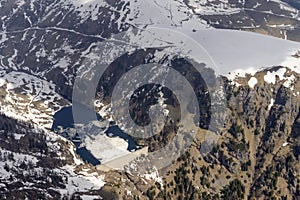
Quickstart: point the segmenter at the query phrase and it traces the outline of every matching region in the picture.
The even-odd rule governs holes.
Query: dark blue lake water
[[[52,126],[52,130],[54,130],[58,128],[58,126],[60,126],[64,128],[72,128],[74,127],[73,108],[74,107],[71,106],[63,108],[54,114],[54,121]],[[99,120],[101,120],[101,116],[97,113],[84,106],[77,104],[76,103],[77,115],[80,115],[80,118],[77,118],[77,122],[75,123],[83,124],[87,124],[91,121],[96,119],[92,117],[96,117]]]

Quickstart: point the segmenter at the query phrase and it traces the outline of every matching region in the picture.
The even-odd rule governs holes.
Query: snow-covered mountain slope
[[[51,80],[60,86],[57,91],[70,98],[70,90],[75,74],[83,59],[96,44],[104,38],[124,30],[131,26],[146,27],[162,27],[182,32],[199,42],[208,52],[225,75],[229,72],[237,69],[255,67],[268,67],[287,63],[286,59],[290,59],[291,54],[295,54],[299,47],[296,43],[286,42],[269,37],[253,34],[244,33],[237,31],[224,31],[206,28],[205,22],[194,13],[192,7],[188,4],[214,8],[215,3],[207,1],[196,2],[164,1],[122,1],[118,3],[111,1],[73,1],[62,2],[56,1],[38,4],[38,1],[26,2],[20,1],[11,7],[4,3],[1,7],[2,23],[1,68],[22,69],[31,74],[35,74],[44,79]],[[241,7],[246,5],[244,1],[233,3],[225,1],[217,4],[226,10],[232,7]],[[288,4],[269,1],[283,10],[287,10]],[[22,42],[22,49],[18,44],[18,39]],[[16,21],[24,23],[16,25]]]
[[[71,105],[74,80],[80,70],[84,70],[84,64],[86,60],[98,61],[95,49],[103,46],[104,42],[115,41],[123,31],[128,37],[124,46],[128,45],[127,51],[134,44],[140,49],[155,48],[154,53],[142,54],[146,61],[160,62],[170,56],[180,55],[197,57],[199,63],[212,64],[217,73],[226,76],[236,84],[248,84],[250,88],[254,88],[265,83],[283,83],[292,90],[294,95],[299,95],[298,90],[295,84],[297,78],[290,70],[300,73],[300,61],[299,56],[300,44],[285,39],[298,40],[299,17],[297,8],[282,1],[275,1],[253,0],[249,1],[231,0],[214,1],[132,0],[117,1],[113,0],[51,0],[47,1],[39,0],[7,0],[0,3],[0,96],[0,111],[13,118],[30,122],[41,128],[51,128],[54,113],[63,107]],[[86,168],[75,168],[82,162],[76,159],[66,165],[55,168],[54,172],[63,177],[69,177],[58,192],[67,195],[76,191],[85,192],[92,188],[99,190],[104,183],[101,175],[92,173],[86,174]],[[96,157],[104,162],[108,162],[120,156],[126,156],[130,154],[127,148],[128,141],[121,138],[110,138],[103,135],[93,135],[85,138],[83,143]],[[15,152],[3,147],[2,151],[15,153],[16,159],[7,162],[15,171],[28,152]],[[215,28],[239,29],[263,33],[266,35],[233,30],[220,30]],[[12,174],[4,170],[5,166],[0,166],[6,182]],[[28,155],[27,159],[33,159],[33,165],[37,164],[40,157],[36,155]],[[109,111],[109,102],[104,101],[99,104]],[[136,60],[117,59],[122,63],[130,64]],[[113,50],[112,54],[120,53],[117,48],[107,48],[103,51]],[[262,70],[274,66],[281,66],[288,67],[276,70],[272,69]],[[197,55],[199,49],[207,55],[204,59]],[[66,151],[76,157],[71,145]],[[23,138],[22,134],[12,133],[16,139]],[[98,110],[100,114],[110,118],[109,113]],[[120,151],[111,148],[110,144],[118,146]],[[49,138],[56,138],[51,132],[47,132]],[[21,189],[25,189],[33,183],[26,184]],[[242,81],[237,80],[240,76],[244,77]],[[101,139],[109,141],[103,144]],[[157,51],[158,47],[165,51]],[[106,77],[111,80],[113,75]],[[63,158],[64,154],[57,157]],[[113,60],[105,64],[111,64]]]
[[[42,199],[50,198],[55,199],[69,198],[73,195],[81,196],[82,193],[91,198],[100,198],[99,193],[92,192],[97,191],[105,184],[104,179],[104,175],[94,171],[92,167],[82,162],[75,153],[75,147],[71,142],[56,134],[49,132],[45,132],[38,128],[33,128],[31,124],[27,124],[2,115],[0,115],[1,120],[0,124],[1,128],[0,143],[0,195],[1,199],[30,199],[37,195]]]
[[[53,115],[60,109],[70,103],[64,99],[64,98],[55,92],[55,85],[31,75],[21,72],[14,71],[10,72],[2,72],[3,76],[0,78],[1,86],[0,84],[1,97],[1,101],[0,112],[5,114],[10,117],[24,121],[28,121],[39,125],[44,128],[51,129],[53,122]]]
[[[218,1],[206,0],[188,0],[188,5],[192,7],[196,14],[207,15],[226,15],[231,14],[238,13],[242,11],[249,10],[264,12],[267,12],[267,6],[269,9],[269,14],[275,14],[297,18],[298,11],[292,6],[288,4],[284,1],[276,0],[265,1],[255,0],[249,1],[239,0],[235,1],[225,0]]]
[[[0,7],[1,25],[0,63],[2,71],[2,89],[5,97],[2,101],[2,111],[11,116],[17,116],[24,120],[29,120],[40,125],[50,128],[54,113],[62,107],[68,105],[66,98],[71,102],[72,89],[76,75],[86,58],[98,59],[93,54],[93,50],[107,39],[123,31],[127,31],[133,27],[137,27],[138,34],[128,34],[129,41],[138,44],[140,48],[171,46],[167,51],[186,54],[193,52],[194,56],[198,52],[193,49],[196,42],[206,53],[218,73],[233,79],[237,76],[243,76],[247,73],[253,74],[264,67],[282,65],[299,72],[300,61],[297,56],[293,56],[300,48],[299,43],[293,42],[264,35],[232,30],[219,30],[208,26],[204,20],[203,16],[208,14],[208,10],[210,16],[222,14],[221,19],[225,19],[226,14],[233,14],[241,12],[252,6],[248,3],[240,1],[234,3],[230,1],[215,2],[211,1],[160,1],[156,0],[146,1],[105,1],[101,0],[87,1],[70,0],[66,1],[19,1],[14,2],[10,1],[3,2]],[[282,15],[298,20],[295,10],[285,3],[277,1],[269,1],[273,13],[285,11]],[[265,3],[258,1],[254,9],[263,9]],[[164,28],[163,31],[152,27]],[[157,60],[161,59],[161,55],[157,55]],[[183,34],[181,39],[177,32]],[[17,71],[23,72],[10,72],[10,70]],[[171,33],[167,36],[165,32]]]
[[[273,0],[267,1],[261,0],[235,1],[229,1],[225,0],[219,1],[206,1],[188,0],[187,3],[199,17],[206,20],[210,24],[215,27],[219,28],[245,30],[275,36],[277,37],[299,41],[299,29],[297,24],[299,24],[299,4],[297,1],[289,0]]]

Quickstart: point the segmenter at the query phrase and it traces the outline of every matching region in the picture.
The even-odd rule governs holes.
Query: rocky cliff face
[[[228,119],[216,146],[213,151],[204,157],[200,155],[201,141],[201,136],[204,132],[199,131],[198,138],[183,156],[182,156],[170,166],[162,171],[162,184],[154,179],[152,185],[145,188],[141,187],[135,180],[136,186],[128,188],[124,185],[120,186],[132,191],[142,191],[143,196],[138,196],[142,199],[255,199],[299,199],[299,183],[299,135],[297,131],[299,127],[299,99],[297,87],[299,83],[299,75],[285,68],[278,67],[258,72],[253,76],[240,77],[234,82],[230,81],[226,82],[226,89],[228,104]],[[129,196],[119,196],[119,198],[130,199],[136,199],[138,194],[133,193]],[[257,83],[253,87],[248,86],[248,81],[255,76]],[[274,76],[274,82],[266,78],[271,72]],[[284,77],[280,78],[280,70],[284,71]],[[106,187],[115,188],[112,184]]]
[[[104,179],[104,174],[98,172],[90,165],[83,163],[75,152],[75,146],[69,141],[53,133],[46,132],[31,124],[26,123],[1,115],[0,157],[1,162],[0,167],[1,178],[0,179],[0,197],[3,199],[64,199],[75,198],[79,196],[88,196],[92,197],[99,193],[100,188],[105,184]]]
[[[205,133],[200,127],[197,138],[189,149],[173,164],[162,171],[153,171],[150,175],[134,176],[126,172],[111,171],[107,172],[96,171],[93,167],[82,163],[69,148],[74,148],[69,142],[61,137],[47,134],[42,131],[33,130],[27,125],[3,116],[1,122],[2,131],[1,153],[3,161],[2,171],[7,175],[1,179],[1,195],[6,198],[11,197],[18,198],[38,196],[42,198],[50,197],[55,199],[62,197],[61,191],[66,190],[65,197],[73,193],[73,198],[86,195],[101,196],[105,199],[223,199],[263,199],[267,197],[275,199],[296,199],[300,197],[299,183],[300,179],[299,172],[299,150],[300,146],[299,139],[299,75],[284,67],[277,67],[261,71],[245,77],[239,77],[233,81],[224,78],[227,100],[227,119],[218,142],[212,151],[204,157],[200,154],[201,139]],[[102,180],[104,187],[97,189],[84,189],[79,185],[82,180],[93,180],[95,184]],[[88,170],[77,185],[74,178]],[[22,188],[17,196],[13,192],[18,188]],[[256,79],[256,84],[251,84],[250,79]],[[30,189],[26,189],[27,185],[31,185]],[[155,143],[161,143],[157,139]],[[41,177],[47,177],[44,181]],[[43,172],[38,170],[43,168]],[[23,173],[27,170],[28,174]],[[71,186],[74,190],[70,191]]]

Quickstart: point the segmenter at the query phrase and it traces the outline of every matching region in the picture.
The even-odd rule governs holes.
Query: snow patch
[[[291,89],[292,90],[294,90],[293,83],[295,82],[295,78],[296,78],[293,74],[290,76],[285,78],[285,82],[283,84],[284,86]]]
[[[2,78],[0,78],[0,87],[4,86],[5,83],[6,85],[6,80]]]
[[[128,145],[128,143],[124,140],[118,137],[115,137],[111,138],[107,136],[103,133],[98,133],[100,134],[90,136],[86,138],[85,137],[84,143],[85,147],[99,160],[100,160],[102,164],[104,164],[108,162],[123,156],[130,154],[130,151],[127,151]]]
[[[267,74],[264,77],[264,81],[271,84],[271,83],[274,84],[276,83],[276,77],[279,77],[280,80],[283,80],[284,78],[284,76],[287,70],[286,68],[281,68],[276,71],[270,72],[268,70]]]
[[[249,81],[248,80],[248,84],[251,88],[255,88],[254,87],[257,83],[257,79],[255,77],[251,77]]]
[[[143,177],[148,180],[151,180],[157,182],[162,186],[163,184],[162,178],[159,176],[159,173],[157,169],[155,167],[152,172],[148,174],[141,175],[141,177]]]
[[[268,106],[268,110],[270,111],[272,107],[273,106],[275,101],[274,100],[272,97],[270,104]]]
[[[68,174],[68,182],[66,186],[66,189],[60,189],[60,193],[63,194],[68,194],[80,191],[81,192],[86,192],[92,189],[95,190],[101,189],[104,185],[105,184],[104,179],[104,175],[97,175],[99,174],[95,172],[93,173],[89,173],[85,170],[83,169],[82,171],[74,173],[74,167],[69,165],[65,165],[67,166],[62,167],[63,172]],[[59,172],[57,173],[61,173],[61,171],[57,169],[53,170]]]

